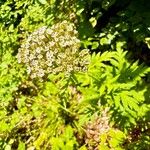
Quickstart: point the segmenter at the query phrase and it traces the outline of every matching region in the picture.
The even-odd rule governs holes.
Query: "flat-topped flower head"
[[[55,24],[50,28],[46,26],[40,28],[33,32],[21,46],[18,53],[17,58],[18,56],[18,62],[21,63],[25,64],[27,68],[27,72],[30,76],[32,78],[41,78],[48,74],[52,73],[53,74],[57,74],[61,72],[63,72],[67,75],[71,74],[73,72],[82,71],[86,70],[89,60],[89,55],[88,50],[80,50],[80,40],[76,37],[78,37],[78,32],[77,32],[73,23],[70,23],[65,20],[65,21]]]

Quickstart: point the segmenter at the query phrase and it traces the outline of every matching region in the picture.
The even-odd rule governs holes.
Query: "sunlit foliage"
[[[6,0],[0,2],[0,106],[0,149],[5,150],[109,150],[123,150],[127,149],[140,150],[148,150],[150,146],[150,88],[149,84],[150,80],[149,55],[150,40],[149,35],[149,2],[145,0],[122,1],[118,0],[50,0]]]

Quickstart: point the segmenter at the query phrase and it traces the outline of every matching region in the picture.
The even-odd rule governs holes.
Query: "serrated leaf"
[[[120,101],[121,101],[120,96],[114,96],[115,107],[118,108],[119,108],[121,104]]]

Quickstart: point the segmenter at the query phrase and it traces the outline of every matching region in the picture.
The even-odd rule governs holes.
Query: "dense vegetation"
[[[0,149],[5,150],[125,150],[150,150],[150,53],[150,4],[148,0],[127,0],[125,1],[115,0],[18,0],[4,0],[0,2],[0,104]]]

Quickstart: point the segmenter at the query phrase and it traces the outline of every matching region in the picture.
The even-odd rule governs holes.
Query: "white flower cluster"
[[[72,72],[78,71],[82,71],[86,70],[86,67],[89,62],[89,54],[87,50],[83,50],[81,51],[79,50],[80,46],[80,41],[77,37],[77,32],[75,29],[74,24],[65,21],[56,24],[49,28],[45,26],[33,32],[21,46],[19,49],[17,57],[18,57],[18,61],[19,63],[23,63],[25,64],[27,68],[27,72],[30,76],[32,79],[38,77],[42,77],[50,73],[57,74],[55,73],[64,72],[65,74],[69,74]]]

